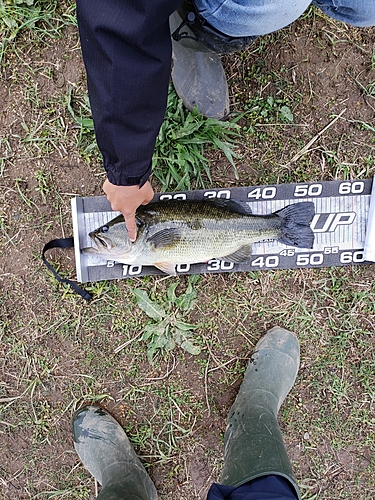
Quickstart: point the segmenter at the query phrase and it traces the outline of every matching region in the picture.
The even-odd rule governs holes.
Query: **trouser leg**
[[[318,7],[327,15],[337,20],[359,27],[366,27],[375,26],[375,5],[373,1],[365,0],[313,0],[313,4]]]
[[[225,1],[211,0],[194,0],[195,4],[200,15],[209,22],[212,26],[226,34],[235,37],[254,36],[264,35],[278,30],[290,24],[300,17],[310,4],[311,0],[230,0]]]

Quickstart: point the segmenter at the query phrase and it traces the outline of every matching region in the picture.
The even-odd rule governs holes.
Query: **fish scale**
[[[192,230],[190,225],[182,222],[179,227],[180,239],[177,244],[158,248],[156,250],[150,244],[150,252],[154,253],[149,257],[155,260],[155,251],[159,251],[159,257],[167,260],[171,259],[178,263],[182,262],[187,263],[197,262],[197,258],[201,261],[206,261],[213,257],[219,257],[225,255],[229,255],[237,250],[244,245],[266,239],[274,239],[278,237],[280,233],[280,229],[282,220],[276,216],[274,219],[265,221],[254,221],[248,217],[243,216],[235,219],[230,219],[231,222],[236,221],[236,224],[229,224],[227,220],[201,219],[201,228]],[[162,224],[154,228],[156,234],[162,230]],[[150,231],[149,236],[153,236]]]
[[[302,202],[291,205],[275,213],[263,216],[252,214],[247,204],[234,201],[178,201],[173,200],[153,203],[138,208],[136,216],[138,229],[137,240],[132,244],[128,237],[123,217],[121,215],[89,234],[96,246],[84,249],[84,253],[98,254],[106,259],[126,264],[153,265],[169,274],[175,274],[175,268],[177,264],[205,262],[213,258],[220,258],[232,262],[242,262],[250,257],[252,243],[266,240],[277,239],[287,244],[307,248],[312,248],[314,237],[309,225],[314,215],[314,204],[310,202]]]

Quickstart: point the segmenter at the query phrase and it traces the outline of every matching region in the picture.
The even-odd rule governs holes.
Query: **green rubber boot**
[[[97,499],[104,500],[157,500],[157,494],[154,484],[141,463],[124,431],[118,422],[108,413],[99,406],[87,405],[78,410],[73,416],[72,429],[75,449],[84,466],[103,487]]]
[[[172,38],[172,51],[173,55],[172,76],[173,85],[184,106],[191,111],[195,108],[207,118],[224,119],[229,113],[229,94],[226,76],[219,55],[211,52],[201,43],[194,41],[194,33],[191,38],[187,37],[186,41],[183,43],[176,41]],[[177,11],[170,16],[170,26],[172,34],[181,24],[182,19]],[[188,26],[183,29],[188,33],[190,32]]]
[[[281,476],[287,479],[293,487],[299,499],[301,498],[297,483],[285,447],[277,419],[277,414],[280,407],[293,385],[298,371],[300,355],[299,344],[295,334],[279,327],[274,327],[259,341],[251,358],[237,397],[229,413],[224,441],[224,467],[220,482],[226,485],[237,487],[253,479],[270,474]]]

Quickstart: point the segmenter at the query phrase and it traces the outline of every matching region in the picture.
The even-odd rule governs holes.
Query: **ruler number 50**
[[[316,196],[320,196],[322,192],[323,188],[322,184],[313,184],[309,185],[307,184],[305,185],[296,185],[295,188],[294,193],[294,197],[305,197],[307,196],[311,197]]]

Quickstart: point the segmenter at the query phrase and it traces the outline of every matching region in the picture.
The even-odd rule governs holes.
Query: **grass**
[[[87,284],[95,299],[88,306],[66,286],[59,284],[43,269],[39,256],[46,240],[71,234],[70,196],[100,194],[104,176],[92,131],[74,16],[74,2],[40,2],[1,2],[1,7],[16,24],[11,28],[2,23],[1,73],[4,105],[0,143],[0,367],[0,460],[2,499],[87,499],[95,497],[95,484],[76,456],[70,432],[71,415],[83,402],[97,402],[109,409],[123,426],[156,483],[160,500],[203,499],[211,482],[219,479],[223,464],[222,449],[226,417],[237,392],[252,349],[267,329],[277,324],[296,331],[301,344],[301,366],[296,382],[280,411],[280,423],[304,499],[374,499],[374,368],[375,289],[372,266],[274,271],[225,275],[203,275],[196,279],[183,276],[166,280],[150,277]],[[172,93],[167,116],[158,141],[158,185],[175,189],[202,181],[208,186],[256,185],[279,182],[303,182],[337,178],[370,177],[374,175],[373,90],[373,30],[348,29],[321,16],[316,9],[309,9],[304,17],[290,28],[261,39],[245,53],[223,58],[229,77],[232,102],[241,116],[233,128],[204,121],[198,115],[185,112]],[[180,313],[188,326],[189,340],[200,349],[194,355],[177,346],[169,350],[158,349],[150,365],[150,349],[167,330],[157,329],[161,318],[151,317],[137,305],[134,290],[143,290],[142,300],[165,312],[170,327]],[[343,109],[343,105],[349,109],[294,165],[289,161]],[[74,277],[74,254],[55,252],[51,257],[64,275]],[[232,157],[238,176],[222,150],[211,147],[215,135],[237,154]],[[146,324],[153,325],[154,336],[144,338]],[[191,161],[188,166],[178,159],[182,150]],[[169,173],[170,165],[182,163],[176,175]],[[345,86],[331,86],[334,73]],[[332,71],[330,78],[321,69]]]
[[[74,14],[74,3],[69,1],[63,3],[63,8],[59,13],[57,9],[58,0],[0,0],[0,29],[3,35],[0,50],[0,64],[7,52],[11,51],[15,44],[17,45],[19,41],[19,36],[27,32],[32,35],[33,39],[41,40],[46,37],[52,39],[60,38],[65,27],[71,24],[75,23]]]

